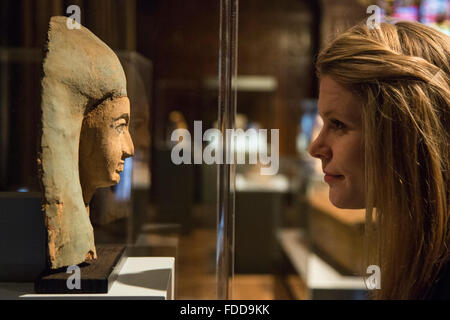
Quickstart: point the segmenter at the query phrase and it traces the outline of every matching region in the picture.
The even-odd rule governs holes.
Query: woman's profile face
[[[321,81],[318,108],[319,114],[323,121],[323,126],[319,134],[311,144],[308,151],[314,157],[319,158],[322,162],[322,169],[325,174],[325,181],[330,187],[329,196],[331,203],[339,208],[356,209],[361,209],[365,207],[364,184],[365,176],[364,140],[362,130],[361,104],[355,95],[328,76],[324,76]]]
[[[80,180],[82,184],[91,188],[105,187],[117,184],[120,179],[120,175],[126,158],[133,156],[134,152],[134,146],[129,132],[130,110],[130,104],[127,96],[105,101],[88,114],[84,120],[80,140]]]

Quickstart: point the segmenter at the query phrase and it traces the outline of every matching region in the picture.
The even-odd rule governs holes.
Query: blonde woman
[[[380,299],[450,299],[450,250],[449,188],[450,38],[438,31],[418,23],[399,22],[395,24],[382,23],[379,28],[370,29],[364,24],[356,26],[339,36],[318,55],[317,68],[320,80],[319,113],[325,122],[322,130],[309,149],[311,155],[321,160],[326,182],[330,186],[329,199],[338,208],[365,208],[367,216],[366,226],[368,259],[367,264],[377,264],[381,270],[381,289],[372,291],[373,297]]]

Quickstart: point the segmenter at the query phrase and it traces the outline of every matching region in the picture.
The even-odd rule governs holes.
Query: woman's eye
[[[333,119],[329,121],[332,123],[332,127],[338,130],[341,130],[345,128],[345,124],[338,120]]]

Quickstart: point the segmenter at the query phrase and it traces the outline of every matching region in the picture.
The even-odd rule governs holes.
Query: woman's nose
[[[313,157],[321,159],[330,157],[331,151],[331,150],[327,144],[325,143],[324,138],[321,131],[320,133],[319,133],[319,134],[313,141],[309,146],[308,149],[309,154]]]

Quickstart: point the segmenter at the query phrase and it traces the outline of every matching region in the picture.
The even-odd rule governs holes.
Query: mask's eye
[[[126,125],[118,125],[120,126],[116,127],[116,129],[119,133],[123,133],[124,129],[125,129]]]
[[[122,132],[126,129],[127,125],[127,121],[124,119],[120,119],[120,120],[116,122],[115,126],[115,130],[116,129],[118,133],[124,133]]]

